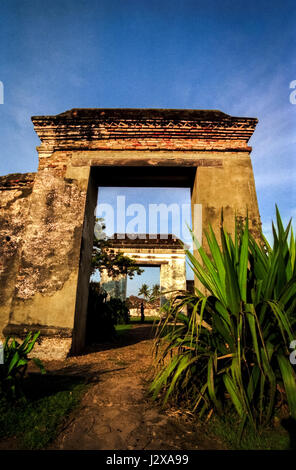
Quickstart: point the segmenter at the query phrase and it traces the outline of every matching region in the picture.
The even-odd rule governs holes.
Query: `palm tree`
[[[159,284],[155,284],[154,286],[153,284],[151,296],[151,300],[154,300],[160,296],[160,286]]]
[[[147,300],[150,296],[150,292],[149,287],[148,285],[144,283],[141,287],[138,292],[138,295],[143,296],[144,296],[145,300]]]

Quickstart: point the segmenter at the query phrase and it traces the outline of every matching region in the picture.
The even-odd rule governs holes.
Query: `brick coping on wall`
[[[56,149],[102,149],[110,150],[118,149],[141,150],[178,149],[187,150],[248,151],[252,150],[247,144],[254,131],[258,121],[256,118],[231,116],[217,110],[136,109],[126,108],[113,109],[97,108],[73,109],[54,116],[32,116],[34,127],[42,143],[39,149],[40,155],[47,157]]]
[[[180,239],[173,234],[121,234],[115,233],[112,238],[108,238],[111,247],[122,248],[135,247],[140,249],[149,247],[150,248],[158,248],[170,250],[171,249],[178,249],[183,250],[188,248]]]

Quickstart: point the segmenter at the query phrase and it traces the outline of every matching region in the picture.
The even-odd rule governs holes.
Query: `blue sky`
[[[105,203],[113,208],[120,207],[118,201],[117,197],[124,197],[126,208],[133,209],[133,204],[141,202],[141,207],[145,212],[144,217],[136,206],[134,213],[130,213],[126,209],[125,223],[122,224],[126,229],[127,233],[173,233],[189,245],[191,241],[190,234],[185,225],[191,226],[191,215],[190,192],[190,188],[118,188],[106,187],[104,188],[99,188],[98,198],[97,215],[104,218],[106,225],[105,235],[111,236],[115,231],[122,232],[117,229],[113,230],[113,226],[117,227],[113,215],[103,211]],[[132,295],[137,295],[142,284],[145,283],[150,287],[160,283],[160,272],[159,268],[146,267],[140,276],[136,275],[132,279],[128,279],[127,286],[127,296]],[[173,212],[168,210],[168,216],[162,216],[162,220],[163,224],[160,223],[160,216],[158,213],[157,222],[157,230],[153,230],[153,224],[149,222],[149,204],[159,205],[164,203],[168,208],[174,205],[179,209],[180,217],[176,217],[177,223],[173,226]],[[136,219],[140,220],[140,225],[136,225],[134,230],[129,230],[129,223]],[[193,274],[188,264],[186,262],[186,275],[187,279],[193,279]],[[146,229],[142,228],[142,223],[146,224]],[[140,218],[136,217],[139,213]],[[98,275],[95,279],[99,279]],[[116,210],[113,214],[116,215]]]
[[[296,10],[294,1],[256,1],[140,0],[2,0],[0,24],[0,79],[4,85],[4,104],[0,104],[0,174],[37,170],[37,153],[35,149],[39,142],[30,120],[31,115],[56,114],[74,107],[113,107],[219,109],[231,115],[257,117],[260,121],[250,143],[253,147],[252,158],[260,211],[265,233],[270,234],[270,223],[274,215],[274,206],[277,202],[286,222],[290,216],[296,217],[296,175],[295,154],[296,132],[296,106],[289,102],[289,83],[296,78]]]

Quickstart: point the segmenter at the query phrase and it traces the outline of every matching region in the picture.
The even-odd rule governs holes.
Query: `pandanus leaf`
[[[296,375],[291,364],[287,358],[280,354],[277,357],[283,381],[291,415],[296,420]]]

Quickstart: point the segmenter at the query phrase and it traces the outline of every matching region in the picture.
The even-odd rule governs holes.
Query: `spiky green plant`
[[[285,230],[279,212],[276,207],[277,227],[273,226],[274,243],[272,248],[263,236],[262,242],[254,240],[248,228],[248,218],[244,224],[236,223],[234,241],[222,226],[220,245],[211,227],[206,236],[210,254],[197,244],[199,260],[188,250],[187,255],[193,272],[207,292],[206,296],[197,288],[194,295],[185,294],[177,296],[172,302],[164,320],[158,329],[156,340],[156,355],[160,369],[151,386],[154,398],[162,393],[165,403],[172,395],[176,398],[185,397],[190,401],[192,408],[202,415],[214,411],[222,413],[230,406],[236,410],[241,423],[240,432],[248,421],[255,429],[270,422],[280,398],[287,401],[291,416],[296,419],[296,374],[289,360],[289,344],[295,338],[296,274],[295,252],[296,246],[290,222]],[[185,306],[191,312],[188,316],[182,313]]]
[[[42,374],[46,372],[41,361],[35,357],[29,358],[28,355],[33,349],[40,334],[40,330],[34,334],[32,332],[28,332],[25,338],[21,344],[14,338],[7,337],[4,344],[4,363],[0,365],[0,398],[4,397],[15,400],[16,399],[24,396],[22,388],[24,378],[28,365],[31,360],[40,368]]]

